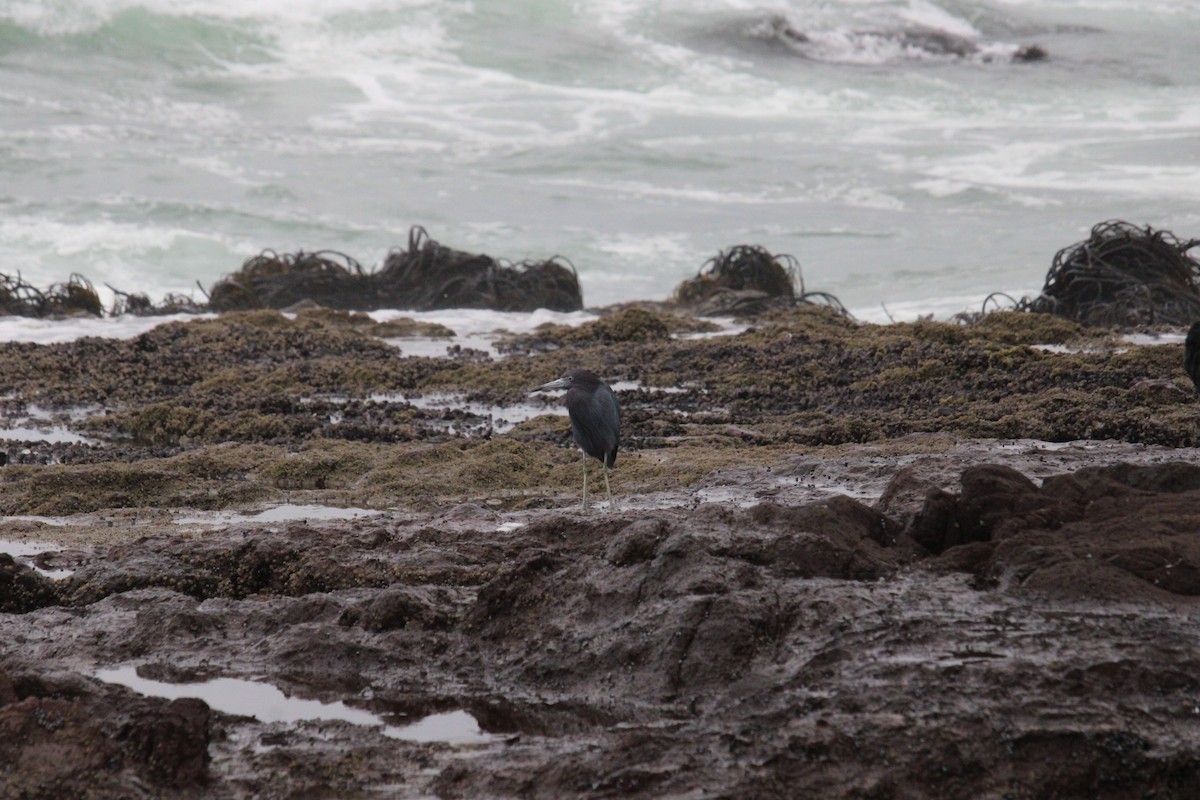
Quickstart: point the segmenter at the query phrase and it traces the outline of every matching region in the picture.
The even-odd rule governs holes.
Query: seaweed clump
[[[267,251],[246,261],[240,271],[219,281],[212,289],[210,303],[213,311],[248,310],[262,308],[286,309],[304,301],[339,310],[482,308],[505,311],[530,311],[543,308],[562,312],[582,309],[582,295],[575,269],[557,257],[540,262],[505,263],[486,255],[455,250],[435,242],[421,226],[411,228],[407,248],[391,250],[380,271],[368,272],[350,256],[332,251],[286,254]]]
[[[85,278],[77,274],[72,274],[67,282],[54,284],[43,292],[27,282],[18,273],[15,277],[0,272],[0,314],[18,316],[43,318],[79,315],[103,316],[103,306],[93,285]]]
[[[211,309],[218,312],[266,308],[283,309],[304,301],[311,301],[326,307],[345,310],[379,307],[371,301],[373,293],[369,276],[354,258],[334,251],[300,252],[280,255],[268,250],[247,260],[238,272],[223,279],[213,286],[209,299]]]
[[[692,307],[700,316],[755,316],[771,310],[790,308],[798,304],[821,304],[831,306],[844,316],[850,316],[836,296],[823,292],[809,292],[805,290],[799,263],[793,256],[785,254],[773,255],[760,245],[736,245],[720,252],[703,264],[696,277],[683,281],[675,290],[674,299],[677,304]],[[801,285],[799,293],[794,289],[797,282]]]
[[[198,302],[192,297],[178,293],[167,293],[161,302],[155,303],[144,293],[132,293],[124,292],[108,285],[109,289],[114,293],[114,300],[108,315],[115,317],[124,315],[141,316],[157,316],[179,314],[197,314],[206,312],[208,308],[207,304]]]
[[[1056,252],[1040,296],[1013,301],[1015,310],[1049,313],[1089,326],[1132,327],[1147,325],[1186,325],[1200,317],[1200,263],[1188,253],[1200,243],[1200,239],[1181,240],[1169,231],[1155,230],[1151,226],[1140,227],[1121,220],[1111,220],[1094,225],[1088,239]],[[989,295],[984,303],[983,314],[987,313],[989,304],[1002,294]],[[982,315],[963,315],[964,320],[970,322]]]
[[[540,308],[566,312],[580,310],[583,306],[577,274],[568,261],[556,257],[538,262],[525,261],[515,265],[499,261],[487,255],[466,253],[442,245],[431,238],[423,227],[415,226],[410,230],[407,249],[390,251],[380,271],[373,276],[382,306],[420,310],[455,308],[485,308],[504,311],[530,311]]]

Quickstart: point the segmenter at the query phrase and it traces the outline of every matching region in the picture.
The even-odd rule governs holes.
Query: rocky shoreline
[[[1200,592],[1200,408],[1183,372],[1181,344],[1143,345],[1042,314],[995,313],[974,324],[860,325],[825,307],[769,312],[722,336],[709,321],[638,303],[574,328],[555,326],[495,340],[504,357],[459,347],[442,359],[406,355],[406,336],[438,335],[352,313],[254,311],[161,326],[129,340],[84,339],[59,345],[0,344],[5,420],[37,406],[76,438],[8,447],[0,476],[0,541],[55,543],[63,548],[29,558],[0,558],[0,796],[18,797],[862,797],[1190,797],[1200,777],[1200,639],[1195,598]],[[625,412],[622,451],[612,480],[617,510],[577,511],[580,466],[563,418],[524,392],[577,364],[614,380]],[[289,695],[373,713],[377,726],[341,720],[266,721],[194,700],[147,696],[95,676],[115,665],[170,685],[234,677],[274,685]],[[467,711],[481,735],[468,743],[398,739],[392,730],[436,712]],[[294,509],[273,519],[254,514],[272,506]]]

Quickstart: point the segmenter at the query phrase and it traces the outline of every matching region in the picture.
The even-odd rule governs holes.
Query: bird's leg
[[[609,467],[605,463],[603,471],[608,502],[608,510],[610,511],[614,510],[614,506],[609,483]]]
[[[587,510],[587,461],[588,457],[585,452],[583,455],[583,471],[584,475],[583,480],[583,487],[581,511],[586,512]]]

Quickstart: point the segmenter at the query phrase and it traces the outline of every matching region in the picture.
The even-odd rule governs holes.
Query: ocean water
[[[419,223],[444,244],[516,260],[563,255],[577,267],[588,306],[638,298],[661,299],[723,247],[750,242],[799,258],[807,287],[834,293],[861,318],[879,320],[978,308],[988,292],[1036,293],[1056,250],[1083,238],[1096,222],[1116,217],[1200,238],[1200,3],[1193,0],[562,0],[0,0],[0,270],[43,286],[79,272],[99,286],[159,295],[206,287],[260,250],[334,249],[376,266]],[[1044,61],[1013,62],[1012,54],[1031,44],[1046,49]]]

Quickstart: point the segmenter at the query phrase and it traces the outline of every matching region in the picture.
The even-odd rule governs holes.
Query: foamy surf
[[[161,295],[209,287],[255,252],[335,249],[375,267],[417,222],[448,246],[515,260],[565,255],[577,267],[587,305],[665,297],[721,248],[751,242],[800,259],[809,288],[832,292],[851,308],[915,304],[953,296],[983,297],[1007,286],[1037,286],[1054,252],[1114,216],[1192,236],[1200,229],[1196,210],[1200,56],[1189,33],[1200,21],[1196,4],[1113,0],[1002,1],[984,7],[947,0],[630,2],[606,0],[575,4],[346,1],[242,4],[221,0],[93,0],[0,6],[0,144],[7,156],[0,166],[0,260],[37,286],[82,274],[98,286]],[[1010,64],[1018,47],[1044,46],[1045,62]]]

